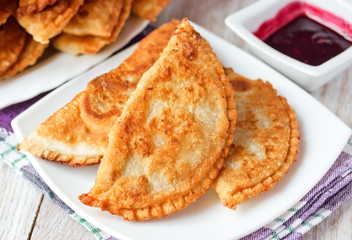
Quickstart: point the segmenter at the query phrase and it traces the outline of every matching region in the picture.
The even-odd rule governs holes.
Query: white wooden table
[[[0,163],[0,240],[17,239],[50,239],[54,240],[71,239],[94,239],[92,235],[82,226],[71,218],[61,209],[51,201],[49,197],[43,195],[28,182],[19,176],[5,164]],[[186,17],[236,45],[243,48],[243,42],[232,32],[225,26],[224,21],[225,17],[234,12],[256,1],[257,0],[174,0],[161,14],[158,21],[153,25],[158,26],[174,18],[180,19]],[[328,84],[313,92],[311,94],[344,121],[350,127],[352,127],[352,67],[341,75]],[[316,239],[343,240],[348,239],[352,239],[352,199],[345,203],[327,219],[304,236],[304,240]]]

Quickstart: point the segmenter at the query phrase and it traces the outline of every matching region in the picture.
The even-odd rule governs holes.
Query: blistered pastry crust
[[[267,113],[270,118],[278,118],[280,116],[284,116],[281,121],[284,127],[288,120],[288,132],[286,141],[286,136],[282,135],[280,141],[286,142],[288,148],[281,148],[281,146],[276,146],[266,149],[267,159],[260,155],[257,157],[250,156],[247,148],[247,153],[243,153],[239,156],[233,153],[228,156],[227,163],[221,171],[213,186],[215,190],[218,194],[223,204],[232,209],[236,209],[236,205],[256,196],[262,192],[267,191],[273,187],[288,171],[292,163],[296,160],[296,156],[298,152],[299,137],[298,124],[296,118],[295,113],[291,108],[284,97],[276,95],[276,90],[272,88],[271,84],[265,83],[261,80],[253,81],[245,78],[239,75],[235,75],[231,69],[227,69],[226,71],[231,83],[235,86],[234,88],[244,92],[252,88],[264,89],[268,92],[266,106],[273,105],[277,106],[275,110],[271,110]],[[271,136],[266,140],[259,137],[262,130],[256,130],[258,123],[251,125],[250,119],[246,118],[242,119],[243,115],[239,114],[240,120],[245,121],[247,125],[244,129],[247,135],[251,130],[251,136],[255,136],[261,141],[276,141]],[[248,105],[240,105],[237,110],[240,112],[242,108],[246,108],[250,111],[258,111],[254,106]],[[240,147],[244,146],[242,141],[236,142],[235,136],[234,146],[231,146],[233,152],[237,144]],[[248,164],[241,170],[241,166],[235,165],[229,166],[232,164]],[[269,166],[261,165],[263,160],[268,161]],[[260,101],[260,94],[257,93],[254,97]],[[269,124],[262,121],[259,125],[261,129],[262,125]],[[269,95],[276,96],[268,101]],[[242,102],[246,102],[246,96],[243,96]],[[280,129],[272,129],[272,131],[283,131]],[[250,159],[250,162],[246,162],[244,158]],[[243,126],[238,125],[238,131]],[[262,178],[261,174],[269,176]],[[237,77],[241,81],[234,81]],[[253,152],[253,154],[258,154],[258,152]],[[276,119],[277,124],[280,120]],[[243,141],[248,141],[248,139],[244,139]],[[246,110],[247,114],[251,114]],[[280,164],[275,170],[275,167]],[[236,162],[233,161],[237,158]],[[232,168],[238,168],[237,170]],[[254,185],[250,185],[254,182]],[[242,173],[237,172],[242,171]]]
[[[165,24],[151,33],[141,41],[131,56],[126,59],[120,66],[103,75],[99,76],[88,83],[86,90],[80,93],[70,102],[56,112],[40,125],[37,130],[28,136],[18,145],[18,149],[27,151],[36,156],[52,161],[68,164],[74,166],[84,166],[99,163],[106,149],[108,141],[108,134],[111,128],[120,114],[128,99],[133,93],[143,73],[147,71],[159,57],[163,49],[167,44],[176,26],[180,21],[174,20]]]
[[[196,200],[209,189],[221,168],[228,153],[228,150],[233,140],[233,135],[235,128],[237,112],[235,102],[233,98],[233,90],[228,80],[223,71],[222,66],[216,59],[215,53],[211,58],[213,58],[209,63],[216,71],[220,79],[215,81],[221,86],[226,102],[226,119],[227,117],[226,129],[219,137],[220,152],[212,154],[213,159],[204,159],[204,163],[198,167],[202,169],[196,171],[194,176],[183,176],[188,179],[179,186],[177,186],[179,190],[172,193],[168,192],[164,193],[158,192],[153,196],[149,196],[147,192],[143,192],[147,187],[148,180],[142,175],[134,180],[143,188],[138,188],[134,195],[129,193],[125,199],[115,200],[128,192],[130,187],[134,187],[128,182],[128,178],[117,185],[111,181],[118,179],[121,174],[119,171],[111,171],[109,167],[122,169],[126,167],[125,159],[114,161],[115,156],[128,154],[129,147],[124,145],[129,141],[129,134],[138,131],[138,126],[142,126],[138,123],[134,125],[131,115],[138,115],[138,108],[134,114],[127,111],[135,108],[136,103],[141,103],[139,98],[143,98],[146,85],[151,86],[154,84],[147,80],[142,80],[136,91],[135,95],[130,99],[119,120],[110,133],[109,148],[100,165],[95,185],[88,194],[82,194],[79,198],[81,202],[89,206],[98,207],[111,213],[123,216],[125,220],[132,220],[141,221],[153,218],[159,218],[170,214],[184,208]],[[183,40],[184,36],[192,35],[192,41],[201,41],[201,47],[210,49],[209,44],[201,38],[199,34],[184,20],[173,35],[182,35],[177,37]],[[183,46],[183,52],[186,58],[194,58],[192,49],[188,49],[187,42],[182,41],[175,43]],[[150,152],[141,147],[139,153],[148,155]],[[143,79],[148,77],[154,73],[149,70],[149,75],[144,74]],[[118,147],[120,152],[116,154],[113,149]],[[166,48],[163,54],[167,51],[174,51]],[[148,90],[152,90],[154,88],[149,86]],[[167,167],[165,163],[159,166]],[[135,151],[139,151],[138,145]],[[163,79],[162,72],[160,78]],[[169,169],[166,174],[170,173]]]

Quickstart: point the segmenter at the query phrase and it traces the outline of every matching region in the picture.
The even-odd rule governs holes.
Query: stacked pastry
[[[69,103],[63,108],[58,111],[46,121],[39,126],[39,128],[20,144],[20,149],[26,149],[36,156],[54,161],[66,163],[75,166],[89,165],[99,163],[106,150],[108,142],[108,133],[120,115],[127,101],[134,92],[139,81],[143,75],[156,61],[167,44],[176,26],[179,22],[173,21],[164,25],[150,34],[144,39],[140,43],[132,55],[128,58],[118,67],[103,75],[96,78],[89,83],[85,91],[79,94]]]
[[[65,27],[62,34],[53,40],[54,47],[62,51],[68,52],[74,55],[83,54],[93,54],[98,52],[103,47],[116,39],[130,14],[132,5],[132,0],[110,0],[106,1],[94,0],[86,0],[83,6],[80,8],[78,12]]]
[[[170,0],[107,0],[105,1],[95,0],[21,0],[17,1],[13,0],[2,0],[0,6],[0,79],[10,77],[36,62],[50,42],[59,50],[75,55],[84,54],[96,54],[106,45],[116,40],[132,10],[136,15],[149,20],[154,20],[159,13]]]
[[[85,90],[77,95],[74,99],[44,122],[17,147],[39,157],[58,162],[79,166],[100,163],[95,183],[92,189],[86,194],[78,196],[82,203],[122,216],[128,220],[146,220],[152,218],[159,218],[184,208],[196,200],[209,189],[212,184],[226,206],[231,208],[250,197],[255,197],[258,193],[270,189],[287,172],[297,153],[299,137],[295,115],[283,97],[278,96],[270,84],[259,81],[251,81],[234,74],[231,70],[224,70],[206,40],[201,37],[185,19],[181,22],[175,20],[162,26],[142,40],[132,55],[117,68],[91,81]],[[234,97],[238,102],[237,111]],[[237,118],[238,126],[234,135]]]
[[[290,107],[284,97],[278,96],[276,90],[272,87],[270,83],[259,80],[254,81],[234,73],[232,69],[224,69],[234,90],[234,96],[236,101],[238,114],[236,130],[234,137],[234,142],[231,146],[225,164],[213,185],[214,190],[217,192],[223,204],[229,208],[236,209],[236,205],[247,200],[249,198],[254,198],[260,193],[271,189],[288,171],[291,165],[295,160],[298,152],[299,136],[298,125],[296,120],[295,113]]]
[[[33,65],[42,54],[47,46],[47,44],[43,44],[38,42],[34,40],[32,36],[25,31],[18,23],[14,17],[12,16],[16,9],[17,4],[16,1],[9,0],[5,0],[0,2],[0,68],[0,79],[10,77],[23,70],[28,66]]]

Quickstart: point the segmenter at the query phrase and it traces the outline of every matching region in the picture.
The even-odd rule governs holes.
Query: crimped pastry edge
[[[132,6],[133,0],[125,0],[120,13],[117,24],[114,27],[109,37],[89,36],[91,35],[83,36],[75,35],[62,32],[60,35],[53,39],[52,43],[55,48],[63,52],[66,52],[74,56],[77,56],[81,54],[94,54],[98,53],[101,49],[112,42],[116,41],[125,24],[131,13]],[[91,37],[95,39],[102,39],[98,44],[94,43],[95,44],[89,44],[85,43],[81,44],[76,42],[86,38],[86,37],[90,38]],[[59,42],[64,41],[64,40],[60,40],[65,38],[69,38],[72,37],[74,41],[71,42],[66,39],[67,42],[63,44]]]
[[[154,205],[143,208],[123,209],[111,207],[106,205],[99,200],[92,197],[87,194],[83,194],[79,196],[79,200],[84,204],[95,207],[99,207],[104,211],[108,211],[112,214],[123,216],[124,220],[133,221],[144,221],[152,218],[155,219],[170,215],[172,213],[183,209],[193,202],[195,201],[209,189],[216,178],[224,163],[229,151],[229,148],[233,141],[237,117],[236,105],[233,94],[233,89],[227,77],[224,72],[222,64],[219,61],[216,66],[218,74],[220,72],[220,80],[223,86],[227,101],[227,115],[229,123],[227,133],[222,137],[224,140],[224,146],[219,155],[219,158],[214,162],[213,166],[202,180],[188,193],[176,196],[166,201],[162,202],[157,205]],[[208,42],[205,40],[206,44],[211,48]],[[212,52],[217,60],[216,54],[213,52]],[[193,31],[195,31],[192,25]]]
[[[71,154],[63,153],[59,151],[49,150],[40,144],[36,144],[32,146],[24,140],[18,144],[17,149],[26,151],[31,154],[42,159],[59,163],[64,164],[71,165],[72,167],[91,166],[89,165],[99,164],[102,158],[103,158],[103,154],[100,154],[98,149],[97,153],[88,157],[83,155],[75,155]],[[66,103],[66,105],[58,110],[59,111],[66,106],[74,102],[76,98],[81,98],[81,100],[77,100],[76,104],[80,105],[80,101],[84,101],[87,91],[85,90],[76,95],[70,102]],[[171,22],[175,24],[181,22],[174,18]],[[118,67],[104,74],[110,74],[114,70],[120,68],[120,65]],[[134,56],[135,52],[133,52],[131,56],[124,60],[124,62]],[[145,46],[144,40],[145,39],[141,40],[142,46]],[[149,34],[153,35],[154,31]],[[139,44],[137,50],[141,45]],[[164,25],[169,24],[168,22]],[[95,77],[92,81],[96,79]],[[80,109],[82,111],[84,110]]]
[[[254,198],[261,193],[269,190],[273,188],[278,181],[288,172],[290,167],[292,163],[296,161],[296,157],[299,151],[298,147],[299,143],[300,135],[298,129],[298,124],[296,119],[295,112],[290,106],[287,102],[286,98],[279,96],[278,97],[284,105],[290,121],[290,133],[289,146],[285,160],[278,170],[270,176],[265,179],[261,182],[252,187],[244,189],[231,195],[231,197],[223,198],[221,200],[224,206],[236,210],[236,206],[250,198]],[[260,78],[259,80],[263,82]],[[274,89],[275,93],[277,91]],[[271,88],[273,89],[271,85],[270,83]]]
[[[26,151],[33,155],[42,159],[59,163],[64,164],[70,165],[74,167],[86,166],[93,165],[100,162],[100,161],[103,156],[102,152],[100,155],[98,148],[95,153],[90,156],[82,155],[69,154],[67,153],[63,154],[62,152],[53,150],[48,150],[42,143],[36,144],[35,143],[39,142],[44,140],[49,141],[48,139],[37,134],[37,129],[29,135],[23,141],[17,145],[17,151],[22,151],[20,150]],[[70,107],[76,106],[79,102],[79,99],[83,97],[84,92],[80,92],[68,103],[63,107],[58,110],[59,111],[69,106]]]
[[[6,71],[3,75],[0,76],[0,81],[2,77],[4,79],[9,78],[23,71],[27,68],[35,64],[37,61],[43,54],[45,50],[48,46],[48,44],[42,44],[38,42],[35,41],[30,34],[27,34],[25,44],[16,62],[8,69]],[[32,58],[28,57],[21,59],[28,49],[29,47],[29,49],[33,48],[35,49],[31,52]],[[27,60],[30,59],[30,61]]]
[[[22,143],[20,143],[17,147],[18,151],[22,150],[26,151],[35,156],[43,159],[46,160],[63,164],[70,165],[74,167],[86,166],[93,165],[100,161],[103,156],[104,155],[93,155],[88,157],[86,156],[80,156],[74,155],[71,156],[67,154],[63,155],[61,152],[50,150],[50,151],[35,144],[27,150],[27,146]]]
[[[214,180],[217,178],[218,174],[223,166],[225,159],[228,155],[229,149],[233,141],[237,117],[236,103],[233,97],[233,90],[225,74],[221,80],[225,90],[227,101],[227,114],[229,121],[229,125],[227,133],[227,137],[225,137],[225,144],[220,154],[220,156],[215,162],[212,169],[207,173],[206,177],[201,180],[200,183],[193,188],[190,193],[176,198],[159,205],[160,206],[151,206],[147,208],[137,209],[120,209],[116,214],[124,217],[124,219],[129,221],[133,220],[142,221],[152,218],[157,219],[183,209],[193,202],[194,202],[210,188]],[[219,62],[219,64],[222,69],[222,65]]]
[[[79,198],[81,201],[88,196],[90,202],[93,206],[100,207],[104,211],[108,211],[112,214],[123,216],[124,220],[133,221],[143,221],[151,218],[156,219],[169,215],[172,213],[183,209],[193,202],[195,201],[209,189],[216,178],[224,163],[229,151],[229,148],[233,140],[233,136],[235,129],[237,114],[235,101],[233,97],[233,90],[229,83],[227,85],[222,78],[223,86],[224,84],[228,104],[227,113],[229,121],[229,125],[226,138],[225,136],[225,145],[220,154],[220,156],[213,165],[212,169],[208,171],[207,175],[192,189],[190,193],[179,196],[155,206],[150,206],[146,208],[132,209],[116,209],[109,206],[105,206],[99,201],[86,194],[82,194]]]
[[[54,22],[53,22],[43,27],[46,29],[54,28],[49,31],[45,32],[42,31],[38,33],[35,33],[35,29],[31,28],[30,26],[31,24],[26,22],[26,18],[27,19],[31,20],[30,15],[24,16],[15,15],[18,22],[28,33],[32,35],[34,40],[43,44],[48,44],[50,39],[59,34],[66,25],[77,12],[79,8],[83,3],[85,1],[81,0],[79,2],[75,2],[68,7],[65,11],[61,13],[56,17]],[[56,23],[57,19],[62,19],[62,22],[60,24]],[[49,25],[55,25],[55,27],[51,26]]]

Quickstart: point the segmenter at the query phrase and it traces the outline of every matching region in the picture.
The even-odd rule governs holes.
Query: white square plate
[[[77,56],[73,56],[67,53],[57,51],[51,52],[48,48],[44,55],[48,55],[32,66],[22,72],[17,74],[13,77],[0,81],[0,109],[10,105],[16,103],[29,99],[41,93],[52,89],[86,71],[93,66],[101,62],[126,45],[132,38],[136,36],[146,27],[149,22],[136,16],[132,15],[127,21],[119,36],[116,41],[103,48],[98,54],[90,55],[89,54]]]
[[[335,161],[351,134],[351,130],[333,114],[306,92],[290,81],[260,61],[240,49],[216,36],[203,28],[193,24],[202,36],[207,39],[223,65],[227,67],[231,67],[240,74],[253,79],[260,78],[270,81],[277,90],[279,94],[286,97],[289,103],[296,112],[301,135],[300,152],[295,162],[287,175],[271,190],[238,206],[238,210],[234,211],[223,206],[214,191],[210,190],[197,201],[185,209],[162,219],[143,222],[127,222],[120,217],[84,205],[78,200],[77,196],[90,190],[94,183],[97,170],[97,166],[76,168],[43,160],[28,154],[29,159],[41,176],[56,194],[81,216],[96,226],[120,239],[154,239],[233,239],[241,237],[252,232],[268,223],[297,203],[323,176]],[[36,129],[39,124],[69,101],[79,92],[85,89],[87,83],[96,76],[116,67],[127,57],[132,53],[136,44],[109,59],[49,94],[20,115],[11,123],[19,141]]]

